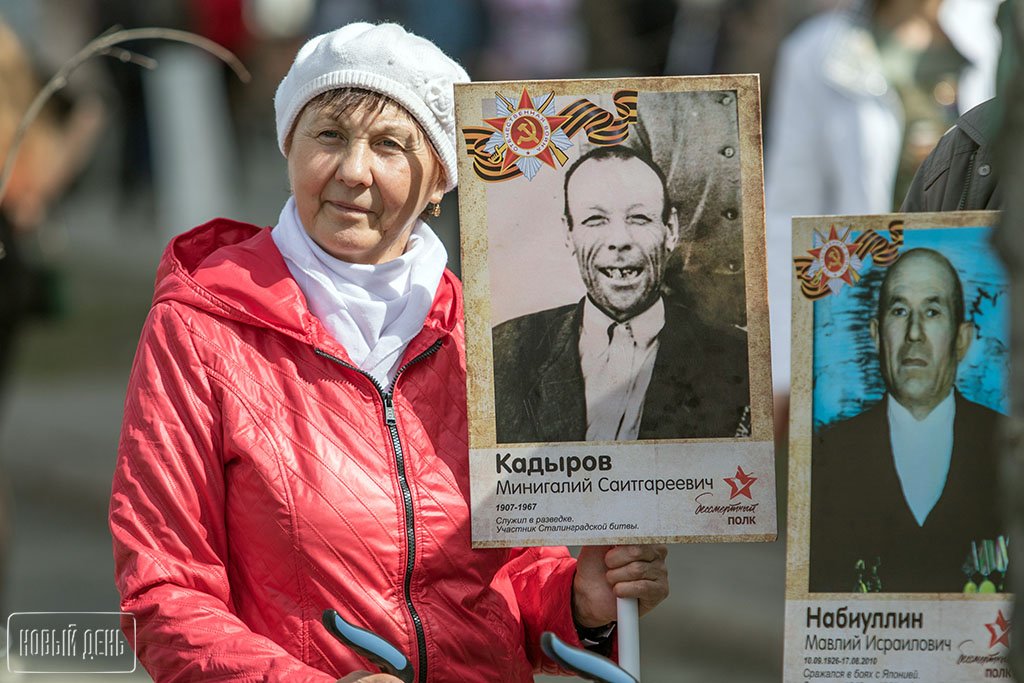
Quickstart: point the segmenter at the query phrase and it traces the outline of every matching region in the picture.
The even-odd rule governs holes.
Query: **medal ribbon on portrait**
[[[568,158],[564,151],[573,145],[569,139],[583,130],[591,144],[604,146],[622,143],[629,136],[629,126],[637,122],[637,90],[619,90],[612,95],[616,113],[609,112],[585,98],[576,100],[556,113],[551,93],[534,99],[524,87],[517,105],[497,92],[495,101],[498,117],[483,119],[487,127],[463,127],[467,153],[472,158],[475,175],[487,182],[498,182],[525,176],[531,180],[544,163],[553,168],[566,165]]]
[[[894,221],[888,226],[889,240],[873,229],[863,230],[856,239],[852,239],[853,227],[847,227],[841,234],[833,224],[827,236],[814,231],[814,249],[807,250],[810,256],[794,257],[794,269],[804,297],[815,300],[837,293],[846,285],[854,286],[860,279],[860,272],[866,259],[870,256],[876,266],[885,267],[895,262],[899,255],[899,249],[903,244],[903,221]]]

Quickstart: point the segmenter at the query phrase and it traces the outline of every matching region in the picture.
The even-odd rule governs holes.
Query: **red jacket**
[[[533,671],[555,668],[539,651],[538,637],[546,629],[577,643],[569,609],[574,563],[564,548],[471,550],[463,316],[460,283],[446,271],[423,330],[409,345],[392,397],[384,394],[368,376],[353,368],[346,354],[309,310],[267,230],[219,218],[173,240],[159,267],[154,303],[144,328],[130,378],[109,516],[122,609],[136,616],[138,658],[156,681],[333,681],[356,669],[377,669],[332,638],[319,622],[324,608],[333,607],[348,619],[388,638],[413,661],[419,681],[532,682]]]

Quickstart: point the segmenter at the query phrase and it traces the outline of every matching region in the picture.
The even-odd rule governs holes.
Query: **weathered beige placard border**
[[[466,333],[470,448],[476,458],[487,452],[492,459],[496,443],[491,335],[491,302],[487,213],[487,184],[476,176],[461,133],[464,127],[482,125],[481,102],[495,97],[495,93],[544,92],[566,97],[608,95],[627,88],[643,92],[683,92],[736,91],[739,144],[748,352],[751,418],[751,437],[729,439],[664,441],[594,442],[607,452],[626,445],[679,443],[682,459],[702,443],[731,443],[736,455],[748,450],[755,460],[760,460],[766,443],[773,442],[772,397],[766,276],[761,121],[758,75],[730,75],[645,78],[483,82],[456,85],[456,107],[462,271],[466,305]],[[676,541],[770,541],[776,538],[774,521],[770,532],[722,534],[709,530],[692,533],[665,533],[660,539]],[[574,444],[531,444],[545,448],[545,452]],[[530,184],[523,178],[504,182],[521,182],[526,192]],[[535,538],[534,544],[544,544],[547,539]],[[585,538],[576,538],[577,543],[590,542]],[[487,469],[479,465],[475,469],[481,473]],[[771,504],[774,516],[774,486]],[[645,534],[644,540],[659,540]]]
[[[910,609],[923,614],[934,626],[933,634],[961,633],[964,640],[973,636],[964,632],[969,627],[984,627],[976,622],[979,615],[991,620],[1000,608],[1009,620],[1013,599],[1011,594],[894,593],[857,594],[853,593],[809,593],[810,493],[813,393],[813,302],[802,295],[795,271],[791,271],[792,299],[792,336],[787,545],[785,655],[784,680],[803,681],[803,655],[808,631],[805,621],[807,606],[819,606],[826,611],[843,607],[869,613],[887,613]],[[824,216],[794,217],[793,224],[792,258],[805,257],[811,246],[814,229],[827,235],[830,225],[854,225],[859,230],[873,229],[885,233],[894,221],[901,221],[904,231],[965,227],[982,227],[996,225],[1000,215],[997,211],[971,211],[965,212],[889,214],[860,216]],[[984,680],[985,667],[945,667],[933,661],[915,662],[910,655],[902,664],[918,666],[924,680],[950,682]],[[898,668],[899,661],[892,661],[892,668]]]

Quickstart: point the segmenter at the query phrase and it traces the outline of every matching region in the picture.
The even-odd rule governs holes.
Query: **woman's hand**
[[[363,670],[349,673],[348,675],[336,682],[338,683],[402,683],[401,680],[388,674],[380,673],[375,674]]]
[[[586,546],[581,549],[573,585],[573,612],[578,625],[595,628],[616,620],[616,598],[638,598],[639,614],[644,615],[669,594],[668,576],[666,563],[667,545],[654,545]]]

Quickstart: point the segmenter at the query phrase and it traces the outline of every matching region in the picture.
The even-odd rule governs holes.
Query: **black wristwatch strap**
[[[602,651],[609,648],[612,636],[614,634],[617,622],[614,621],[602,626],[594,627],[586,627],[574,622],[578,637],[585,648],[589,650]]]

